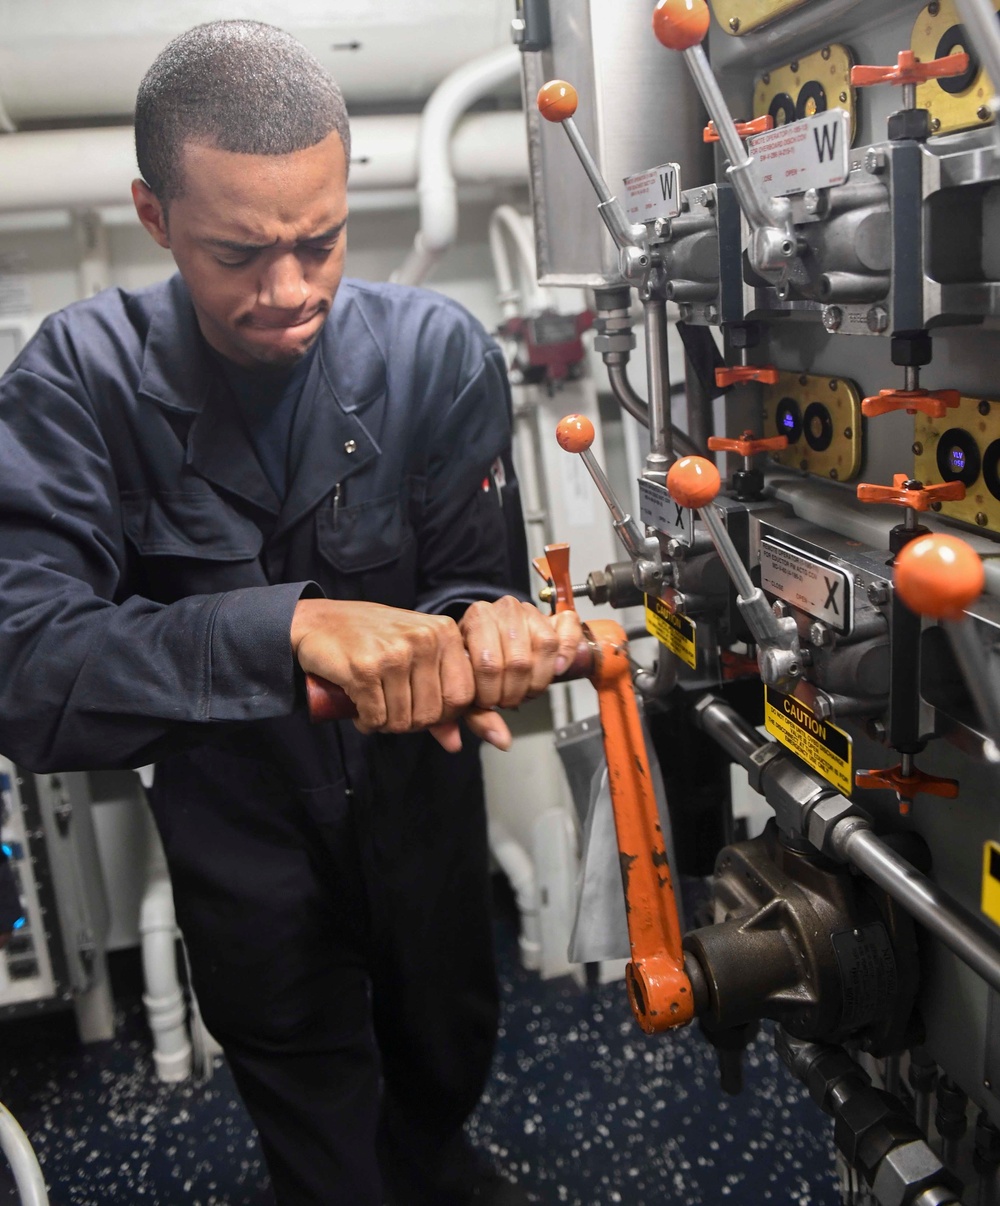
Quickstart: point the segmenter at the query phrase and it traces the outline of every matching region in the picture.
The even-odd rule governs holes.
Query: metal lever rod
[[[793,620],[781,621],[774,615],[761,589],[755,586],[720,517],[711,504],[717,494],[721,484],[719,472],[713,462],[701,457],[687,457],[675,462],[668,475],[667,487],[674,502],[697,510],[737,591],[737,604],[756,641],[769,656],[761,662],[761,672],[765,682],[776,685],[780,679],[799,673],[797,632]]]
[[[643,226],[630,223],[620,203],[606,183],[573,118],[578,102],[576,90],[565,80],[553,80],[544,85],[538,93],[537,106],[540,113],[546,120],[562,125],[599,199],[598,210],[612,238],[620,249],[643,249],[646,231]]]
[[[593,424],[584,415],[566,415],[557,426],[557,441],[564,450],[581,456],[604,501],[612,514],[614,528],[632,561],[656,559],[659,551],[656,542],[647,538],[639,524],[620,504],[608,479],[590,449],[595,436]]]
[[[707,33],[711,18],[706,0],[658,0],[653,16],[653,27],[656,37],[667,48],[683,54],[691,75],[718,133],[725,154],[730,163],[728,174],[752,231],[749,253],[752,264],[762,274],[783,277],[789,263],[799,251],[789,199],[768,196],[756,174],[753,159],[747,152],[701,44]]]

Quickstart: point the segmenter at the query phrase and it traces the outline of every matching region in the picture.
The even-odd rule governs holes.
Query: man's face
[[[339,135],[334,131],[318,144],[283,156],[239,154],[196,143],[187,143],[182,151],[183,193],[169,204],[169,215],[142,181],[133,183],[133,195],[140,220],[158,243],[171,251],[191,294],[202,333],[215,351],[244,366],[291,366],[300,359],[317,339],[342,277],[346,238],[347,201],[345,156]]]

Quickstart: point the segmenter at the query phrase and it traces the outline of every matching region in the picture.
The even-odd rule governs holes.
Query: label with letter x
[[[760,546],[761,587],[765,591],[793,605],[842,634],[849,634],[853,625],[853,577],[843,569],[766,536]]]
[[[694,529],[694,513],[690,509],[683,507],[672,499],[665,486],[643,479],[638,479],[641,522],[670,537],[689,545],[693,543]]]

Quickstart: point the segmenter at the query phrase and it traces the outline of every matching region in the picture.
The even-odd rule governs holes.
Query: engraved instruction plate
[[[761,587],[765,591],[799,608],[842,634],[849,634],[853,624],[853,579],[845,570],[803,553],[769,537],[764,537],[760,546]]]
[[[640,478],[638,482],[640,506],[640,518],[642,523],[672,538],[683,542],[689,545],[693,543],[694,531],[694,511],[684,507],[674,501],[665,487],[656,483]]]

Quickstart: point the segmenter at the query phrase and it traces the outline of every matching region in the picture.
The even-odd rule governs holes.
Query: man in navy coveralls
[[[137,104],[135,208],[148,233],[174,256],[179,275],[136,293],[114,288],[49,317],[0,384],[0,749],[29,770],[157,765],[150,797],[171,869],[176,904],[205,1021],[221,1042],[261,1138],[278,1201],[356,1206],[521,1202],[528,1199],[475,1164],[460,1128],[480,1095],[491,1059],[497,1008],[488,901],[487,852],[477,741],[509,745],[509,731],[494,710],[538,693],[574,654],[581,633],[573,616],[554,621],[502,592],[523,582],[523,534],[510,454],[510,403],[500,351],[464,309],[434,293],[341,279],[346,239],[349,133],[341,93],[300,43],[268,25],[235,20],[197,27],[168,45],[142,81]],[[310,726],[304,704],[304,671],[341,684],[356,703],[359,721]]]

